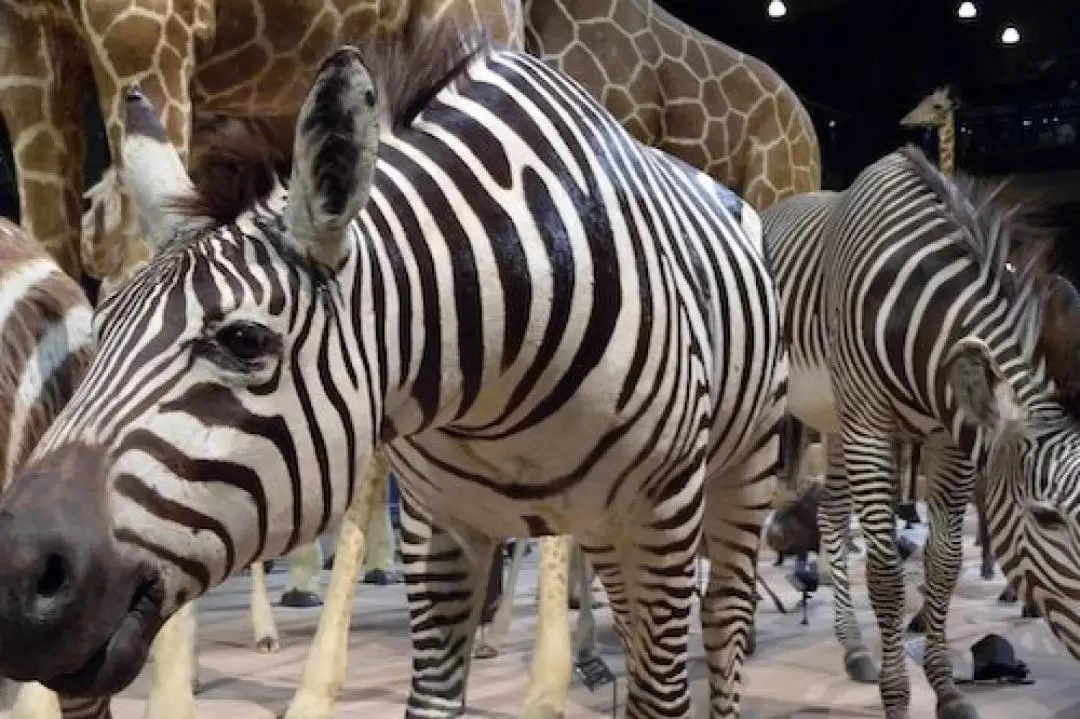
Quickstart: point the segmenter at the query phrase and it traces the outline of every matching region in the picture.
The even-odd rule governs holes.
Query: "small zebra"
[[[139,672],[152,639],[167,616],[247,565],[313,539],[342,517],[374,452],[383,447],[401,484],[403,537],[414,666],[407,716],[456,716],[462,713],[470,645],[481,612],[477,597],[499,537],[574,534],[604,582],[627,655],[629,717],[689,717],[687,650],[696,551],[704,537],[712,570],[702,615],[714,716],[737,717],[758,544],[775,486],[778,424],[785,410],[787,368],[776,289],[766,265],[757,213],[694,168],[638,144],[579,84],[524,53],[498,48],[443,21],[413,37],[339,49],[323,62],[300,112],[288,193],[276,183],[271,163],[235,146],[235,174],[195,189],[153,122],[129,128],[140,148],[125,165],[125,181],[156,252],[151,262],[96,310],[97,352],[86,378],[0,506],[0,584],[0,645],[22,650],[0,655],[0,672],[78,694],[120,690]],[[73,500],[60,517],[37,487],[42,474],[63,486]],[[63,645],[41,641],[61,625]],[[135,112],[154,114],[137,95]]]
[[[877,672],[856,624],[846,577],[846,536],[853,504],[858,511],[867,551],[867,584],[882,638],[882,665],[879,686],[887,718],[909,717],[910,688],[903,649],[904,576],[896,548],[893,501],[897,488],[896,441],[921,441],[928,472],[926,487],[931,533],[925,549],[926,675],[937,696],[937,717],[944,719],[976,717],[975,709],[956,687],[945,635],[946,612],[960,570],[962,520],[980,472],[983,476],[991,548],[1009,578],[1017,582],[1071,653],[1080,655],[1080,582],[1077,513],[1080,508],[1080,428],[1046,369],[1046,342],[1041,339],[1045,294],[1053,283],[1044,261],[1048,244],[1018,222],[1018,208],[977,192],[968,181],[950,182],[918,150],[906,148],[888,155],[863,171],[846,191],[812,193],[785,200],[761,214],[768,252],[781,295],[791,363],[789,410],[796,418],[827,435],[828,469],[820,519],[824,546],[835,587],[835,632],[845,651],[845,668],[854,679],[872,679]]]

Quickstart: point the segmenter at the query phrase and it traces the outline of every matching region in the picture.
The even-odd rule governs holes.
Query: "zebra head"
[[[360,253],[354,219],[367,200],[375,171],[383,104],[357,49],[345,46],[325,60],[299,112],[288,198],[268,170],[231,173],[217,189],[179,201],[193,186],[149,103],[138,93],[129,94],[124,179],[154,252],[152,262],[100,306],[94,316],[97,353],[75,396],[56,420],[0,505],[0,676],[37,681],[71,697],[116,693],[135,678],[161,625],[179,607],[258,558],[279,555],[295,544],[313,539],[342,514],[374,446],[378,405],[369,375],[345,357],[359,355],[338,324]],[[362,303],[351,302],[349,311],[372,314]]]

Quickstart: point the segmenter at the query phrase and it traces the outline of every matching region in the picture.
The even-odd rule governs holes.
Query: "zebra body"
[[[573,533],[604,581],[628,655],[628,717],[688,717],[687,646],[695,556],[703,536],[711,562],[710,588],[702,610],[714,716],[738,716],[742,654],[753,610],[752,587],[759,537],[775,485],[778,423],[784,411],[787,372],[777,294],[764,259],[757,213],[694,168],[637,144],[578,84],[525,54],[465,41],[450,25],[437,25],[420,39],[340,50],[325,60],[300,114],[288,193],[275,183],[263,157],[232,158],[234,173],[192,195],[188,178],[138,95],[130,99],[125,181],[158,252],[148,266],[97,309],[99,351],[76,397],[54,424],[7,501],[24,504],[18,523],[0,524],[0,537],[25,549],[0,559],[0,578],[34,597],[42,551],[66,551],[76,537],[93,539],[91,560],[110,581],[109,592],[94,597],[74,558],[62,594],[81,621],[60,610],[73,639],[62,654],[0,657],[0,671],[80,692],[126,685],[144,660],[146,646],[164,617],[248,563],[313,539],[342,516],[373,453],[382,445],[402,485],[402,539],[415,657],[409,716],[459,715],[481,591],[497,537]],[[80,485],[111,500],[82,504],[59,526],[34,524],[32,476],[48,471],[66,482],[74,462],[100,481]],[[0,643],[27,641],[50,624],[26,626],[24,593],[0,594]],[[102,641],[113,647],[105,662],[81,664]],[[182,212],[168,198],[188,193]]]
[[[938,717],[974,717],[974,709],[955,686],[944,631],[945,615],[961,564],[961,523],[979,471],[985,475],[990,543],[1008,576],[1021,584],[1071,653],[1077,655],[1079,576],[1073,572],[1078,554],[1073,534],[1080,489],[1080,437],[1045,369],[1041,295],[1051,283],[1040,262],[1040,245],[1021,246],[1011,209],[980,198],[966,186],[949,182],[915,149],[892,153],[865,170],[844,193],[814,193],[782,201],[761,216],[790,338],[790,411],[827,435],[829,466],[821,515],[823,541],[836,587],[836,626],[849,674],[874,673],[852,613],[846,580],[846,532],[853,503],[858,510],[867,549],[868,589],[882,635],[881,693],[888,718],[907,717],[910,692],[902,643],[903,575],[895,544],[896,441],[922,441],[928,471],[927,494],[931,533],[925,553],[927,575],[925,672],[938,697]]]

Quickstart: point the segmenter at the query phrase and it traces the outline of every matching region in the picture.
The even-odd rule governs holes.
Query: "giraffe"
[[[638,140],[683,159],[739,193],[759,211],[788,196],[821,189],[820,148],[812,120],[793,89],[767,64],[701,33],[648,0],[523,0],[526,50],[582,83]],[[491,630],[477,651],[480,658],[496,657],[508,628],[514,589],[512,579],[505,590]],[[576,598],[581,609],[576,651],[580,654],[589,643],[591,602],[586,597]],[[573,583],[577,588],[591,585],[582,560],[585,577]],[[517,578],[516,566],[509,576]],[[550,625],[539,625],[540,633]]]
[[[955,143],[955,110],[960,104],[952,95],[948,87],[939,87],[926,96],[900,120],[900,126],[908,128],[930,128],[936,130],[938,137],[938,163],[943,174],[950,178],[956,177]]]

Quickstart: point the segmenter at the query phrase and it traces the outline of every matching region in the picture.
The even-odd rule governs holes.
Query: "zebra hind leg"
[[[860,683],[877,683],[879,675],[875,662],[863,639],[854,610],[848,573],[848,559],[850,548],[851,518],[853,509],[851,491],[844,466],[842,442],[838,435],[823,437],[827,454],[825,487],[819,508],[818,520],[821,537],[821,554],[833,587],[834,619],[834,633],[844,652],[844,668],[849,678]]]
[[[903,638],[904,598],[904,574],[895,537],[894,499],[897,473],[893,439],[846,424],[843,435],[843,455],[848,481],[857,507],[866,547],[866,581],[871,604],[879,627],[882,662],[878,686],[887,719],[908,719],[910,702],[910,680],[907,672]]]
[[[436,527],[424,508],[416,507],[403,491],[401,508],[402,530],[402,551],[409,608],[412,649],[412,681],[406,705],[405,719],[434,719],[463,716],[466,712],[464,701],[473,639],[481,617],[485,585],[496,546],[496,541],[460,525]]]
[[[957,688],[953,676],[953,667],[945,631],[947,611],[962,566],[962,538],[964,514],[975,484],[975,471],[957,448],[947,447],[941,449],[928,447],[926,452],[928,469],[933,479],[928,484],[927,498],[930,516],[930,534],[924,555],[926,575],[926,594],[922,610],[925,618],[926,646],[923,668],[928,681],[937,695],[937,719],[977,719],[977,714],[972,704]]]
[[[754,619],[758,552],[776,486],[777,438],[761,443],[744,464],[708,479],[703,544],[709,563],[708,587],[702,600],[700,614],[710,682],[710,717],[736,717],[740,715],[742,668],[746,655],[756,647]]]

